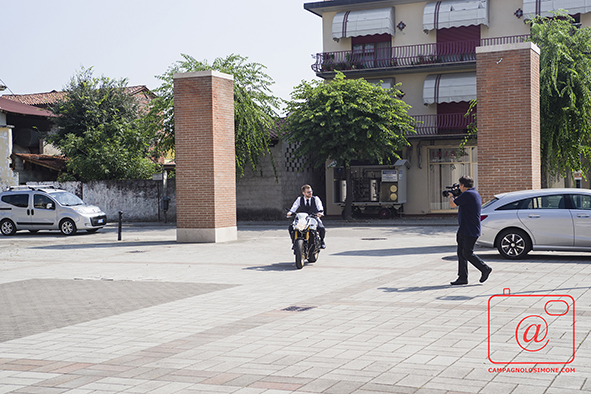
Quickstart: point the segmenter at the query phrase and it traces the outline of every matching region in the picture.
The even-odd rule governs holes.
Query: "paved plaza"
[[[392,220],[351,224],[327,221],[327,248],[316,262],[296,271],[285,223],[239,223],[238,241],[219,244],[177,244],[175,227],[152,225],[125,225],[121,242],[113,225],[97,233],[66,237],[49,232],[34,234],[23,232],[0,238],[0,393],[233,393],[246,394],[315,393],[348,394],[386,393],[429,394],[459,393],[546,394],[591,392],[591,254],[532,252],[526,261],[514,262],[502,259],[496,251],[478,248],[477,252],[494,270],[486,284],[478,283],[479,273],[470,266],[470,285],[451,288],[449,282],[456,279],[455,228],[448,221]],[[549,313],[549,345],[537,354],[499,335],[509,315],[544,315],[535,300],[562,295],[573,297],[563,313]],[[509,288],[513,303],[489,308],[490,299]],[[495,339],[489,341],[489,318],[492,323]],[[575,361],[564,365],[575,351]]]

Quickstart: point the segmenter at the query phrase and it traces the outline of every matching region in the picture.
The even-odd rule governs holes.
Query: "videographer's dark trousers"
[[[474,252],[475,244],[478,238],[457,233],[457,237],[458,273],[458,279],[462,281],[468,281],[468,270],[467,263],[468,261],[482,273],[487,271],[491,268],[483,262]]]

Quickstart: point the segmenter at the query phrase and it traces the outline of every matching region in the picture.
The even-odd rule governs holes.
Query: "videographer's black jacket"
[[[480,218],[481,214],[481,198],[474,188],[469,188],[453,200],[455,204],[459,207],[458,216],[458,221],[459,225],[458,234],[474,237],[479,237],[481,234],[481,222]]]

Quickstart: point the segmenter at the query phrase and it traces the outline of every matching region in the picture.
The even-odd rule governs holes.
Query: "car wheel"
[[[1,231],[3,235],[8,236],[14,235],[16,232],[16,227],[14,223],[9,219],[5,219],[0,222],[0,231]]]
[[[74,235],[77,231],[76,225],[75,224],[73,220],[69,219],[65,219],[60,222],[60,231],[65,235]]]
[[[499,252],[505,259],[516,260],[525,258],[526,256],[532,248],[531,240],[527,234],[521,230],[517,229],[509,229],[502,231],[499,235],[497,247]]]

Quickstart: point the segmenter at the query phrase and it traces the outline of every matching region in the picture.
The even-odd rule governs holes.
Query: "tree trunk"
[[[547,166],[543,164],[542,163],[541,170],[541,188],[543,189],[548,188],[548,179]]]
[[[351,170],[350,165],[346,164],[344,166],[345,171],[346,187],[346,196],[345,201],[344,216],[345,220],[352,220],[352,210],[353,194],[353,190],[351,176]]]

